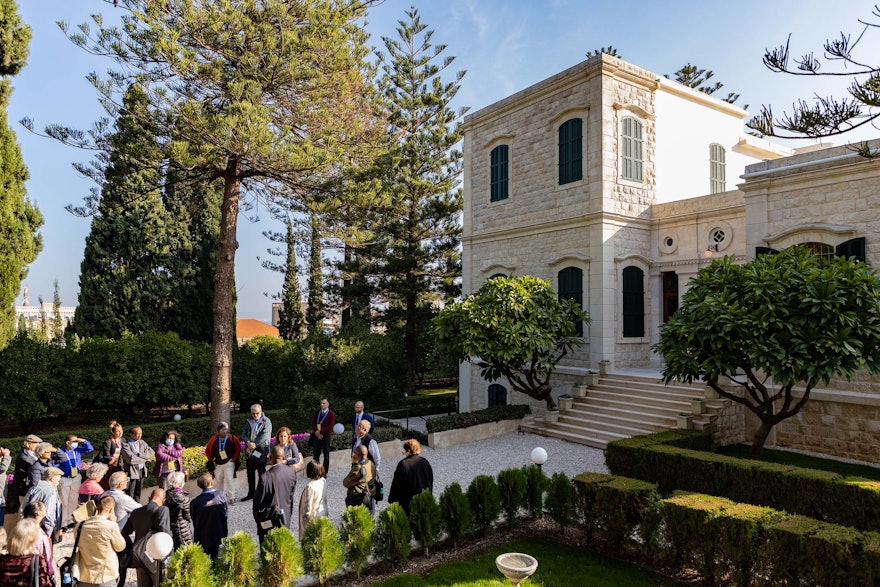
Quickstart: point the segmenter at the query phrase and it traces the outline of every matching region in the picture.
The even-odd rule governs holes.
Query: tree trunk
[[[405,347],[406,377],[406,393],[411,396],[416,393],[417,371],[416,319],[416,296],[413,294],[407,296],[406,301]]]
[[[750,453],[755,455],[760,454],[768,436],[775,424],[771,423],[767,420],[762,420],[762,424],[754,434],[753,441],[750,449]]]
[[[230,158],[227,163],[225,174],[216,266],[214,278],[212,367],[211,372],[211,432],[215,431],[219,422],[229,422],[231,399],[231,384],[233,345],[235,341],[234,308],[234,295],[235,283],[234,266],[235,254],[238,247],[236,236],[240,194],[239,165],[237,158]]]

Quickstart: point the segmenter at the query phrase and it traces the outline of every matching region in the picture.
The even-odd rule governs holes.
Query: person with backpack
[[[343,480],[343,485],[348,489],[344,505],[351,507],[361,505],[366,506],[372,515],[375,510],[375,500],[370,488],[372,482],[376,477],[376,470],[375,465],[368,457],[368,450],[366,446],[360,445],[352,453],[352,463],[350,471]]]

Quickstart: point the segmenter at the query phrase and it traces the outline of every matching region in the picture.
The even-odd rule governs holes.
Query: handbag
[[[77,573],[75,564],[79,540],[81,535],[82,526],[85,522],[80,522],[77,528],[74,544],[70,556],[64,559],[59,562],[59,571],[62,578],[69,573],[71,580],[70,585],[75,587],[79,582],[76,577]]]

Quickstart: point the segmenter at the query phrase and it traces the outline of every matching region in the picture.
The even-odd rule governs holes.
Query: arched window
[[[501,406],[507,405],[507,391],[505,387],[499,384],[490,384],[488,388],[488,407]]]
[[[644,301],[644,273],[640,268],[633,266],[623,268],[623,313],[623,337],[643,337],[645,332],[644,324],[645,320]]]
[[[643,182],[643,124],[638,120],[632,117],[624,117],[621,122],[620,145],[621,167],[621,178],[638,182]]]
[[[835,248],[831,245],[819,242],[806,242],[799,245],[809,250],[814,256],[829,260],[833,259],[835,255]]]
[[[560,125],[558,132],[558,180],[560,185],[582,180],[582,162],[583,158],[582,149],[582,118],[573,118]]]
[[[495,147],[490,154],[490,201],[494,202],[508,198],[508,181],[509,159],[509,148],[506,144]]]
[[[563,300],[570,299],[574,300],[581,309],[583,308],[583,270],[577,267],[567,267],[558,272],[558,299]],[[573,319],[577,336],[583,336],[583,322],[579,319]]]
[[[710,145],[710,194],[718,193],[726,191],[726,155],[725,150],[720,144],[714,143]]]

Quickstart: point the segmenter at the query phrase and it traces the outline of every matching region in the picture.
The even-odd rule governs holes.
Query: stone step
[[[665,425],[675,421],[678,414],[686,410],[665,408],[650,412],[650,406],[640,410],[635,406],[627,406],[623,403],[620,407],[600,406],[585,402],[575,405],[572,409],[560,410],[560,418],[565,418],[574,421],[580,421],[590,425],[595,422],[611,422],[617,424],[638,426],[643,423],[653,425]],[[689,405],[687,411],[690,412]]]
[[[595,388],[610,389],[621,389],[632,390],[643,393],[657,392],[667,394],[672,394],[690,396],[696,395],[703,396],[703,385],[691,384],[676,384],[664,385],[658,380],[633,381],[629,379],[610,376],[604,376],[599,378],[598,384]]]
[[[591,389],[588,393],[588,397],[579,399],[587,399],[590,406],[600,406],[630,408],[637,411],[670,410],[680,411],[685,410],[690,411],[691,398],[657,394],[625,395],[619,391],[610,391],[602,389]]]

